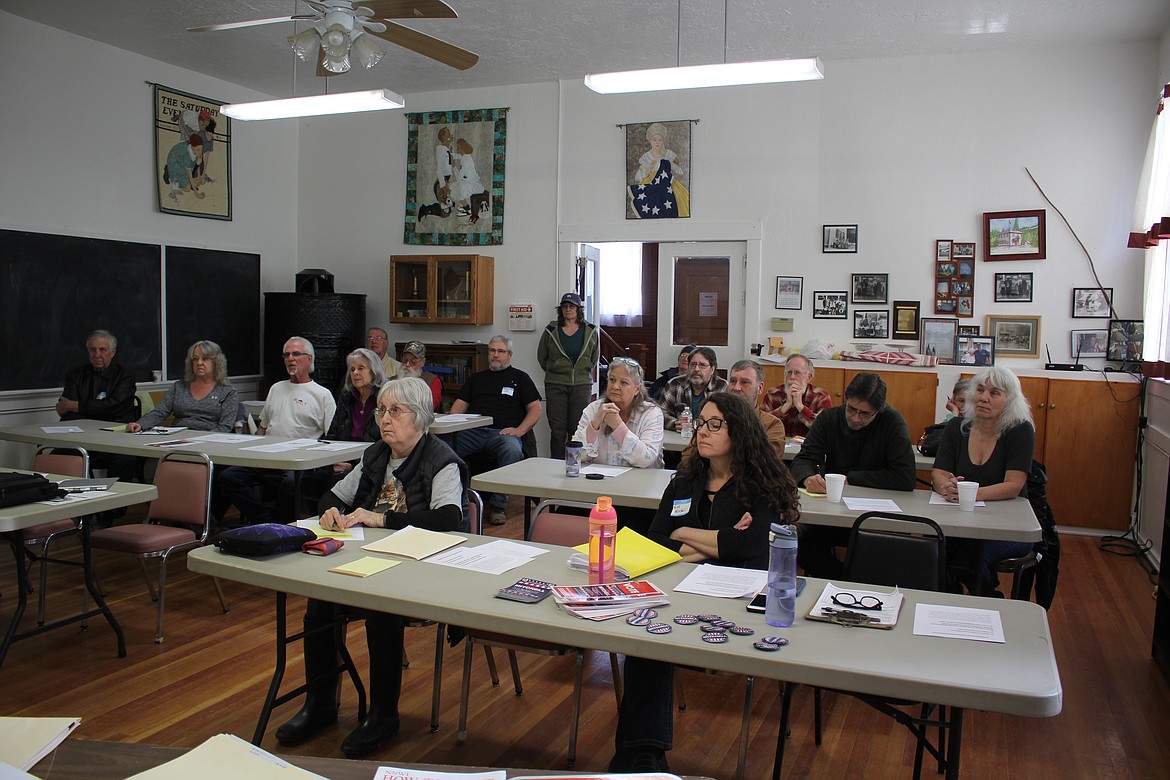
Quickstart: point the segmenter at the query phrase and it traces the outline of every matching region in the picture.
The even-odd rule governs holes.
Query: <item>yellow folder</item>
[[[648,573],[680,560],[680,554],[649,539],[628,527],[618,530],[615,541],[615,567],[626,571],[629,579],[634,579]],[[572,548],[576,551],[588,556],[588,543]]]

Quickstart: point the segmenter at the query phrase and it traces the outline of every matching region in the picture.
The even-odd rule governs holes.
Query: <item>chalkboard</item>
[[[183,379],[186,350],[196,341],[209,340],[218,344],[226,355],[229,372],[233,375],[257,375],[261,373],[260,344],[260,255],[225,251],[167,246],[166,251],[166,320],[167,378],[173,380]]]
[[[161,368],[161,249],[158,245],[7,230],[0,230],[0,342],[6,346],[0,369],[0,391],[62,387],[66,371],[87,362],[85,340],[90,330],[108,329],[118,340],[116,361],[133,373],[137,381],[150,381],[152,369]]]

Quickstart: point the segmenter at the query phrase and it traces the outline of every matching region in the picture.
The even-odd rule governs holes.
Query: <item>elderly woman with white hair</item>
[[[151,429],[173,416],[174,425],[195,430],[230,432],[236,420],[239,401],[236,389],[229,384],[225,356],[218,344],[206,339],[193,343],[186,353],[184,379],[174,383],[153,410],[137,421],[126,424],[126,431],[132,433]]]
[[[1027,482],[1032,466],[1035,436],[1030,407],[1016,375],[1008,369],[992,366],[981,370],[971,379],[971,388],[962,414],[947,421],[932,470],[932,488],[950,502],[957,502],[959,481],[972,481],[979,484],[976,499],[980,501],[1004,500],[1027,495]],[[1033,547],[1029,542],[987,541],[982,544],[982,572],[978,582],[967,583],[970,590],[976,594],[990,593],[995,587],[989,565],[1000,559],[1026,554]]]
[[[466,493],[468,474],[466,466],[447,445],[427,431],[434,419],[430,388],[420,379],[409,377],[384,384],[378,394],[376,411],[381,437],[365,451],[359,464],[319,500],[320,524],[327,530],[338,530],[357,525],[396,529],[410,525],[436,531],[467,531],[469,527]],[[354,758],[372,753],[399,731],[398,702],[401,690],[404,617],[357,610],[310,598],[304,620],[304,654],[308,687],[302,711],[277,729],[276,736],[281,745],[291,746],[303,743],[338,720],[337,642],[331,626],[340,614],[351,612],[364,616],[370,662],[369,714],[340,745],[346,757]]]

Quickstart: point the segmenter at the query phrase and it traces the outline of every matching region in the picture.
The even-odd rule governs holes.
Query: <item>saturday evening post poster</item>
[[[154,171],[160,212],[194,217],[232,220],[230,119],[220,112],[221,102],[155,84],[153,88],[155,145],[155,160]]]

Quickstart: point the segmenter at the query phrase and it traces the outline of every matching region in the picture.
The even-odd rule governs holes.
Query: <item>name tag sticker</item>
[[[97,395],[96,400],[102,400],[106,399],[107,395],[107,391],[102,391]]]
[[[508,386],[510,387],[503,387],[501,390],[501,394],[507,396],[513,396],[515,392],[515,388]]]
[[[676,499],[673,503],[671,514],[672,517],[678,517],[687,515],[689,513],[691,505],[691,500],[689,497],[684,499]]]

